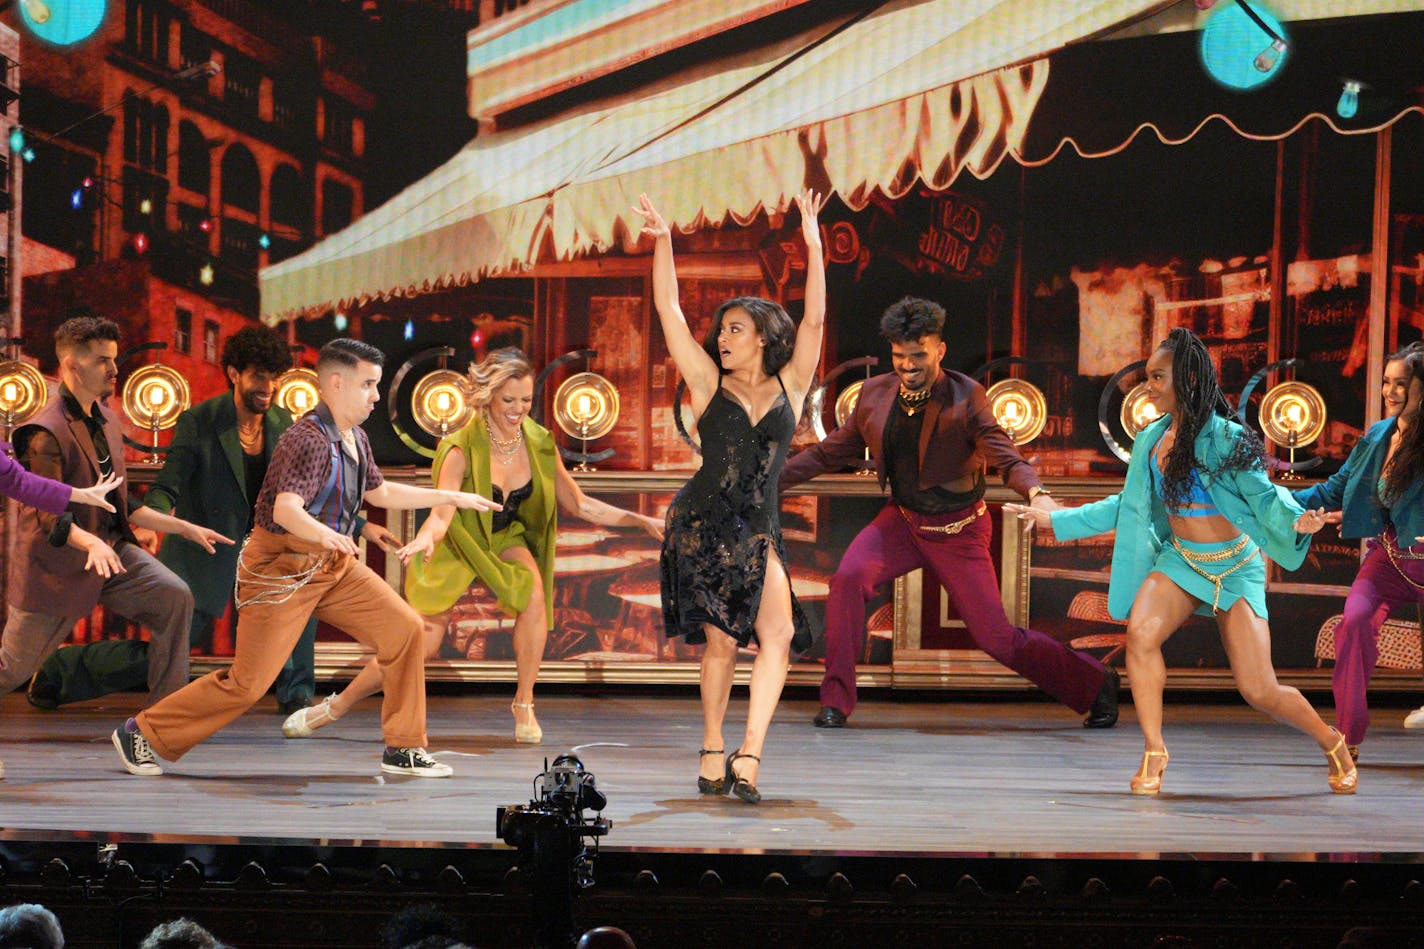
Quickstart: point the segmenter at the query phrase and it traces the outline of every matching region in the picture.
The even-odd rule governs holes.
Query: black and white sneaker
[[[163,774],[161,767],[157,763],[150,744],[140,731],[128,731],[123,725],[112,732],[112,741],[121,758],[124,767],[132,774],[140,776],[154,776]]]
[[[439,778],[452,776],[453,770],[449,765],[434,760],[423,748],[399,748],[387,747],[383,754],[381,770],[387,773]]]

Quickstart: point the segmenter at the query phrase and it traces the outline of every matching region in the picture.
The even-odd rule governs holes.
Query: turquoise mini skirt
[[[1238,600],[1245,599],[1254,613],[1262,619],[1268,619],[1265,591],[1266,573],[1265,566],[1256,544],[1248,538],[1240,537],[1225,542],[1199,543],[1176,538],[1177,543],[1190,555],[1209,557],[1231,549],[1244,539],[1245,543],[1241,550],[1230,558],[1215,560],[1196,560],[1195,565],[1211,577],[1220,579],[1219,584],[1199,573],[1177,548],[1169,537],[1154,561],[1152,570],[1164,574],[1183,591],[1202,602],[1196,613],[1208,616],[1213,616],[1213,603],[1219,612],[1227,612]]]

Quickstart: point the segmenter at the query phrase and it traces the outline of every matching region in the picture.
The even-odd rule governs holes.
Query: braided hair
[[[1380,493],[1380,502],[1386,506],[1398,501],[1413,482],[1424,476],[1424,420],[1419,399],[1414,398],[1417,383],[1424,390],[1424,351],[1406,349],[1404,358],[1409,374],[1409,394],[1399,420],[1406,423],[1399,445],[1383,471],[1384,488]]]
[[[1253,430],[1243,425],[1230,454],[1214,469],[1206,469],[1195,456],[1194,449],[1196,438],[1213,414],[1240,421],[1221,389],[1217,373],[1207,349],[1199,337],[1186,328],[1175,328],[1157,348],[1172,353],[1172,374],[1176,408],[1177,436],[1167,456],[1163,476],[1163,500],[1169,510],[1179,510],[1188,504],[1189,484],[1193,468],[1201,467],[1214,477],[1230,472],[1263,467],[1264,445]]]

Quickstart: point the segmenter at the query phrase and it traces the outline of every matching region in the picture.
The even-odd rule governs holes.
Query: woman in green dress
[[[503,348],[471,367],[476,412],[469,423],[440,442],[432,467],[432,479],[439,488],[475,485],[504,508],[494,512],[457,511],[451,506],[434,507],[402,557],[408,568],[405,596],[425,618],[426,656],[435,657],[443,640],[452,608],[476,580],[487,586],[505,613],[515,617],[513,633],[517,683],[513,704],[516,742],[539,743],[543,735],[534,713],[533,691],[553,617],[553,577],[558,509],[599,525],[639,527],[660,541],[663,521],[611,506],[584,493],[565,468],[551,432],[528,417],[533,395],[534,369],[527,356],[517,348]],[[381,672],[373,660],[338,694],[288,717],[282,731],[289,738],[306,737],[345,714],[357,702],[381,689]]]

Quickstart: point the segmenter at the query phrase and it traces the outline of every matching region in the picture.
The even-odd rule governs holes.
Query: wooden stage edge
[[[309,740],[285,741],[271,697],[155,779],[122,772],[108,736],[138,705],[138,696],[122,695],[42,713],[17,692],[0,701],[7,727],[0,790],[0,840],[246,847],[475,851],[503,848],[495,833],[496,807],[527,802],[546,758],[572,750],[595,775],[614,827],[602,843],[604,854],[798,855],[802,857],[1053,858],[1424,864],[1424,829],[1413,816],[1424,785],[1424,733],[1402,729],[1403,708],[1382,708],[1364,745],[1359,794],[1339,797],[1328,791],[1326,760],[1310,739],[1241,705],[1168,705],[1166,735],[1172,758],[1161,798],[1132,797],[1126,788],[1142,752],[1130,705],[1114,730],[1086,731],[1069,710],[1049,703],[965,702],[953,695],[929,701],[864,701],[844,730],[813,729],[814,700],[784,700],[769,736],[759,783],[766,799],[759,807],[697,794],[694,783],[702,727],[697,699],[678,695],[541,695],[537,705],[546,740],[539,747],[515,744],[506,695],[432,695],[429,704],[429,749],[457,769],[446,781],[382,776],[378,705],[372,700]],[[736,748],[746,709],[745,689],[736,689],[725,733],[726,748]]]

